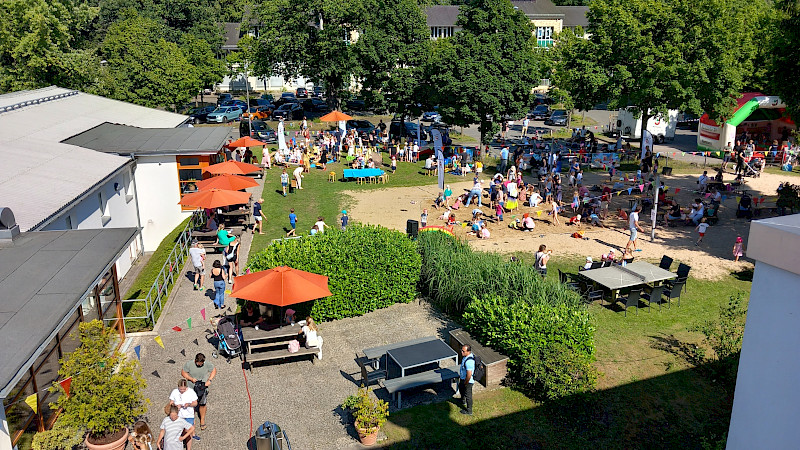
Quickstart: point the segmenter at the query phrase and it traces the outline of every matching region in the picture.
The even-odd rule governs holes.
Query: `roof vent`
[[[0,207],[0,240],[9,240],[20,234],[20,229],[16,222],[14,215],[11,209],[7,207]]]

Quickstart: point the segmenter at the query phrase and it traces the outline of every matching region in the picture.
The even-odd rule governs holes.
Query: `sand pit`
[[[574,258],[590,256],[596,259],[613,247],[618,255],[628,242],[627,222],[610,213],[604,224],[607,228],[594,227],[583,225],[585,239],[577,239],[570,236],[578,228],[564,224],[572,214],[570,208],[560,216],[561,225],[551,225],[546,207],[540,217],[535,214],[540,208],[523,207],[512,213],[506,212],[504,222],[497,222],[493,213],[488,206],[489,201],[486,197],[482,210],[489,216],[488,225],[492,237],[486,241],[466,234],[466,228],[455,227],[455,235],[468,240],[475,249],[505,253],[521,252],[535,252],[541,243],[554,250],[554,257],[563,256]],[[737,199],[728,197],[719,211],[719,224],[710,227],[700,247],[694,246],[697,235],[693,226],[657,227],[655,241],[650,241],[650,214],[642,214],[640,223],[647,232],[639,234],[639,247],[642,251],[633,253],[636,259],[659,260],[664,254],[693,266],[692,275],[697,278],[716,279],[728,273],[753,266],[748,262],[734,263],[731,252],[736,236],[742,236],[747,244],[749,221],[734,218]],[[423,208],[429,208],[428,225],[443,225],[444,221],[437,219],[442,212],[433,208],[433,200],[438,192],[436,184],[426,186],[390,188],[378,190],[346,192],[351,198],[348,207],[352,220],[364,223],[378,224],[405,232],[407,219],[419,220]],[[669,176],[661,179],[671,189],[682,188],[674,197],[683,207],[687,207],[696,196],[691,190],[696,188],[696,179],[703,172],[699,169],[697,174]],[[765,173],[760,178],[747,180],[747,189],[753,196],[776,196],[775,190],[781,181],[786,181],[786,177]],[[521,218],[525,212],[531,212],[537,225],[533,232],[523,232],[511,229],[507,226],[513,215]],[[610,211],[629,207],[628,195],[613,196]],[[608,176],[598,173],[587,173],[585,179],[587,186],[607,181]],[[472,184],[470,179],[450,185],[455,194],[468,191]],[[468,220],[475,203],[469,207],[464,207],[455,212],[458,220]],[[568,186],[564,191],[564,198],[571,202],[572,190]],[[728,173],[725,180],[734,178]],[[529,176],[526,181],[534,181]]]

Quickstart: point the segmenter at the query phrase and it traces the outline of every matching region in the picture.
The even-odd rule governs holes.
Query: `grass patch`
[[[155,281],[160,271],[166,262],[178,238],[190,220],[191,216],[183,221],[163,239],[122,299],[144,299]],[[143,316],[146,312],[145,302],[123,303],[123,316]],[[151,328],[153,324],[144,319],[126,320],[126,331],[131,332],[140,331]],[[161,310],[157,310],[155,320],[157,320]],[[167,296],[171,288],[171,284],[167,289]],[[180,273],[182,267],[177,270]]]
[[[794,165],[792,171],[784,171],[779,167],[773,166],[769,166],[764,169],[764,172],[776,175],[783,175],[796,177],[800,177],[800,165]]]
[[[687,330],[708,320],[717,320],[720,306],[726,304],[730,295],[742,294],[743,300],[748,297],[751,284],[747,273],[735,273],[715,282],[690,278],[679,308],[675,303],[671,309],[630,311],[626,318],[620,311],[595,303],[588,308],[595,325],[596,366],[601,372],[598,390],[593,393],[568,397],[554,402],[538,403],[511,389],[488,391],[476,396],[472,418],[458,413],[457,401],[414,407],[392,414],[384,428],[388,438],[384,445],[389,448],[474,448],[474,441],[464,436],[480,436],[481,444],[487,448],[699,448],[704,440],[716,442],[727,432],[731,412],[733,392],[712,378],[707,366],[695,367],[678,354],[664,350],[666,342],[680,342],[694,345],[701,342],[702,334]],[[557,269],[575,272],[581,261],[576,258],[559,258],[557,254],[549,263],[548,277],[557,277]],[[525,264],[532,264],[533,256],[528,253],[519,253]]]

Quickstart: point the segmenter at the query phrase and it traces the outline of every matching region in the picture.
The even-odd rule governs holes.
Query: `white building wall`
[[[282,76],[265,78],[249,77],[248,81],[250,92],[263,91],[293,91],[298,87],[310,87],[314,84],[301,77],[294,79],[284,79]],[[243,91],[246,89],[245,78],[242,76],[232,78],[226,75],[218,86],[220,92],[239,91]]]
[[[139,219],[137,211],[137,200],[133,186],[131,166],[130,165],[116,175],[107,179],[93,190],[85,195],[83,199],[69,208],[65,209],[53,219],[36,230],[47,231],[73,229],[91,229],[139,227]],[[119,280],[126,274],[141,251],[141,237],[133,242],[126,253],[121,256],[117,263],[117,272]]]
[[[8,425],[5,414],[5,408],[0,407],[0,450],[11,450],[15,447],[12,446],[11,439],[10,431]]]
[[[178,173],[176,158],[172,156],[137,156],[137,165],[135,175],[136,186],[139,199],[139,205],[141,220],[144,251],[150,252],[155,250],[167,234],[180,224],[193,211],[182,211],[179,203],[180,199]]]
[[[800,390],[797,386],[800,369],[800,293],[800,214],[751,222],[747,256],[757,260],[752,284],[727,444],[727,449],[795,449],[800,441]]]

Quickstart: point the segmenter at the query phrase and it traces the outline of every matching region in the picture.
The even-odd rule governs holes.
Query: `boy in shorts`
[[[259,198],[258,202],[254,202],[252,210],[254,221],[253,234],[255,234],[257,229],[259,234],[263,235],[262,224],[262,219],[264,218],[262,208],[262,204],[264,200],[263,198]]]
[[[290,211],[289,218],[291,229],[287,234],[286,236],[296,236],[296,225],[297,217],[295,213],[293,207]]]
[[[699,221],[701,222],[697,225],[696,230],[698,232],[699,236],[698,240],[697,240],[695,245],[698,246],[702,241],[707,229],[710,225],[706,223],[706,218],[704,217]]]
[[[289,182],[289,178],[288,173],[287,173],[285,168],[284,168],[280,176],[281,183],[283,195],[285,198],[287,195],[287,189]]]

